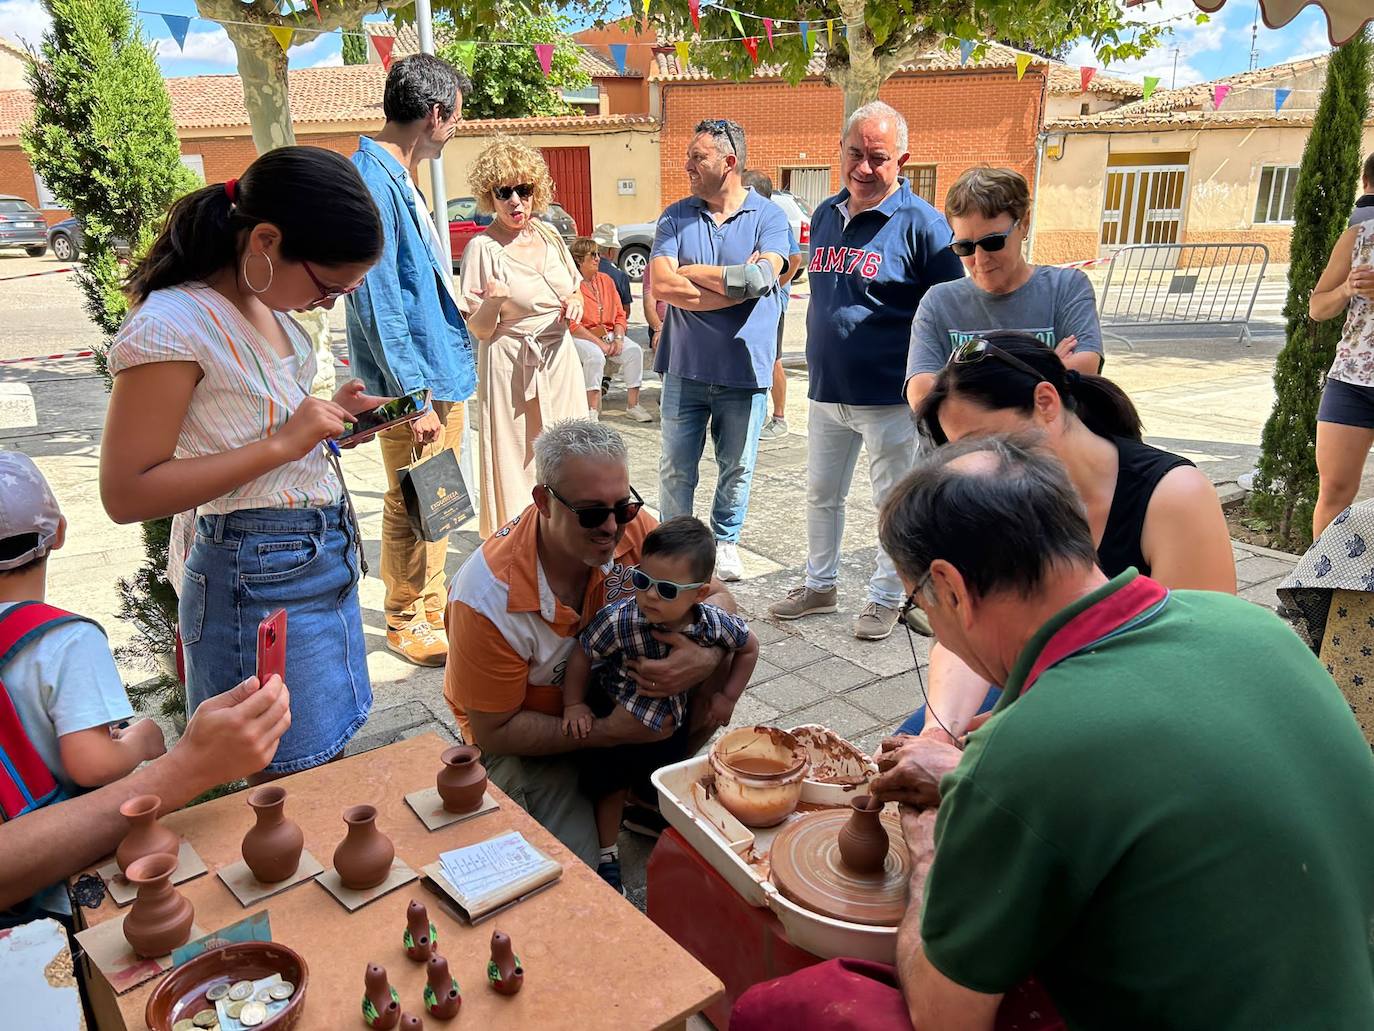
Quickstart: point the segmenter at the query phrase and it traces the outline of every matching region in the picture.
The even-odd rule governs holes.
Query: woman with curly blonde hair
[[[580,277],[567,248],[557,233],[535,216],[553,200],[552,180],[539,152],[509,137],[498,136],[476,157],[467,176],[480,211],[493,213],[492,223],[469,243],[462,257],[458,306],[466,316],[469,333],[479,341],[478,365],[481,507],[480,534],[488,537],[529,505],[535,483],[533,442],[545,426],[563,419],[589,416],[581,364],[568,328],[582,317],[583,304],[579,288]]]

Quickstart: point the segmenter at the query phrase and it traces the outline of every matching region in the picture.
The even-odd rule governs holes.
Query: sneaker
[[[815,614],[834,613],[837,609],[837,587],[819,591],[803,586],[790,590],[785,599],[770,606],[769,613],[777,619],[792,620]]]
[[[603,396],[605,396],[609,391],[611,383],[611,376],[604,376],[601,382],[600,389]]]
[[[442,608],[434,611],[426,610],[426,620],[436,631],[443,631],[445,627],[445,612]]]
[[[891,633],[899,617],[899,610],[876,602],[869,602],[855,619],[853,625],[854,637],[860,640],[877,641],[886,639]]]
[[[438,631],[426,621],[422,620],[401,629],[387,629],[387,645],[390,650],[410,662],[419,666],[436,667],[445,665],[448,652],[448,644],[442,631]]]
[[[668,826],[667,821],[656,808],[630,800],[625,806],[622,818],[622,827],[627,831],[656,840]]]
[[[716,551],[716,573],[722,581],[731,582],[739,581],[743,574],[743,566],[738,554],[736,542],[722,541],[718,540]]]
[[[922,636],[933,638],[934,634],[928,619],[923,611],[918,607],[914,605],[908,609],[904,618],[904,622],[913,631]]]
[[[621,868],[618,860],[607,860],[599,863],[597,867],[597,874],[609,885],[624,897],[625,893],[621,877]]]
[[[640,404],[637,404],[626,409],[626,415],[633,421],[640,423],[653,423],[653,415]]]
[[[760,439],[767,440],[780,439],[790,434],[785,418],[771,417],[760,431]]]

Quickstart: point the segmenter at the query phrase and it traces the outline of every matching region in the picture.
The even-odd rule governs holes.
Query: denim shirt
[[[462,402],[471,396],[477,384],[473,348],[465,325],[445,281],[450,274],[433,251],[421,220],[429,215],[418,212],[408,174],[389,152],[365,136],[352,158],[379,209],[384,235],[382,258],[366,276],[360,287],[346,298],[347,341],[354,373],[362,379],[368,392],[389,397],[428,388],[434,400]]]

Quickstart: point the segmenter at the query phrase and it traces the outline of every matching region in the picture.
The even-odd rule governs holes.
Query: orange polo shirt
[[[580,287],[584,305],[580,326],[600,337],[619,328],[623,334],[627,326],[627,315],[613,280],[605,272],[597,272],[592,278],[582,280]]]

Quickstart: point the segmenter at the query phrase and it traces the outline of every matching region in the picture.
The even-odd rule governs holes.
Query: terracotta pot
[[[440,755],[444,765],[437,777],[437,788],[446,811],[457,813],[471,812],[481,805],[488,779],[486,770],[480,761],[481,751],[475,746],[463,745],[449,748]]]
[[[376,1031],[388,1031],[397,1025],[401,1016],[399,994],[390,984],[384,967],[379,964],[373,963],[368,965],[365,974],[365,993],[362,1003],[362,1012],[365,1023]]]
[[[121,872],[127,874],[128,867],[135,861],[146,856],[157,854],[177,855],[180,848],[180,838],[174,832],[157,822],[157,814],[161,806],[161,799],[155,795],[142,795],[127,799],[118,809],[130,825],[115,854],[116,862]]]
[[[423,996],[426,1009],[433,1017],[443,1020],[450,1019],[456,1015],[461,1005],[461,995],[458,983],[451,975],[447,959],[435,952],[430,958],[427,967],[427,983]]]
[[[172,886],[170,879],[179,864],[176,857],[161,852],[134,861],[126,872],[125,877],[138,888],[137,896],[123,922],[123,934],[136,955],[146,958],[162,957],[188,941],[194,917],[192,903]]]
[[[883,870],[890,848],[890,839],[887,831],[880,821],[883,803],[865,794],[851,801],[852,814],[838,834],[838,847],[844,864],[855,873],[872,874]]]
[[[250,793],[248,803],[256,813],[256,824],[245,835],[241,848],[243,859],[258,881],[269,884],[286,880],[296,873],[303,848],[304,838],[301,828],[294,822],[285,818],[283,806],[288,792],[280,786],[264,786]]]
[[[403,945],[409,958],[418,962],[425,962],[434,954],[437,946],[437,930],[428,917],[426,906],[412,898],[407,908],[407,928],[403,936]]]
[[[806,751],[794,736],[778,727],[754,726],[729,731],[716,741],[709,755],[709,767],[713,774],[715,796],[720,803],[745,826],[753,828],[770,827],[782,822],[796,809],[810,764]]]
[[[390,839],[379,831],[375,824],[377,809],[370,805],[357,805],[344,810],[343,818],[349,828],[346,835],[333,854],[334,867],[343,885],[351,890],[366,890],[379,884],[388,876],[395,854],[394,847]]]
[[[517,993],[523,985],[524,969],[518,956],[513,951],[513,945],[508,935],[498,930],[493,932],[491,943],[491,956],[488,966],[489,983],[500,994],[512,995]]]

